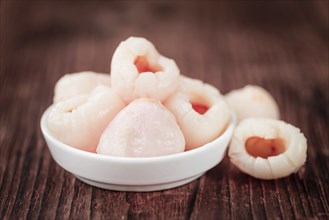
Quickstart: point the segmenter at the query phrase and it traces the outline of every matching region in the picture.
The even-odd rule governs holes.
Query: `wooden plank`
[[[163,191],[158,192],[140,193],[128,193],[126,198],[128,203],[129,203],[128,218],[137,219],[139,218],[144,219],[185,219],[188,217],[190,210],[189,204],[193,203],[195,191],[198,187],[198,180],[197,180],[190,183],[180,187]]]
[[[230,209],[230,194],[228,182],[228,178],[227,174],[225,170],[229,163],[228,158],[224,158],[224,161],[214,168],[208,172],[202,177],[200,181],[199,188],[196,195],[196,199],[191,217],[191,219],[219,219],[217,218],[223,219],[230,218],[231,214]]]
[[[126,193],[124,192],[115,192],[101,189],[97,188],[93,188],[92,193],[91,215],[91,219],[127,219],[128,217],[129,204],[126,199]]]
[[[74,193],[74,189],[75,183],[77,181],[75,177],[71,174],[67,172],[65,172],[63,178],[64,180],[58,204],[56,215],[56,219],[69,219],[71,211],[72,203],[75,191]]]

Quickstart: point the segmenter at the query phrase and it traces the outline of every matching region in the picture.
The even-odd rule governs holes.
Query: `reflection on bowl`
[[[166,156],[137,158],[114,157],[87,152],[69,146],[56,139],[51,135],[46,126],[46,120],[50,107],[42,114],[41,123],[41,129],[53,159],[62,167],[73,174],[82,181],[88,184],[105,189],[121,191],[154,191],[167,189],[183,185],[201,176],[208,170],[217,165],[223,158],[232,135],[236,122],[236,118],[232,115],[232,119],[229,125],[223,134],[213,141],[199,148],[185,152]]]

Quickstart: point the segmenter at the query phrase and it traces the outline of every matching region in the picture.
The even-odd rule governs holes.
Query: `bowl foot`
[[[106,183],[95,181],[81,177],[76,175],[77,178],[83,182],[93,186],[98,187],[104,189],[118,191],[140,192],[144,192],[157,191],[173,188],[186,184],[198,178],[204,174],[205,173],[201,173],[201,174],[196,175],[185,179],[166,183],[147,185],[122,185]]]

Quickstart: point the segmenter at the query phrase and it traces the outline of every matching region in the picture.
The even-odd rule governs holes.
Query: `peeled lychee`
[[[123,157],[148,157],[168,155],[183,152],[185,148],[185,142],[184,137],[177,123],[175,118],[159,101],[151,99],[146,99],[142,98],[134,101],[121,111],[116,116],[108,126],[102,135],[97,150],[98,154]]]

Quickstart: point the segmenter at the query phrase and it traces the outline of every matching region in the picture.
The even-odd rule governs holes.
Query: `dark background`
[[[100,2],[82,1],[28,1],[1,1],[0,58],[1,85],[0,90],[1,123],[0,132],[0,219],[14,218],[67,219],[105,218],[110,219],[142,218],[179,219],[224,219],[303,218],[320,219],[329,218],[328,196],[329,192],[329,161],[328,118],[329,109],[328,36],[328,1],[204,1],[148,1],[140,2],[128,1]],[[227,158],[201,178],[181,187],[165,191],[148,193],[129,193],[108,191],[92,187],[81,182],[57,165],[52,159],[40,132],[39,123],[42,112],[51,104],[55,82],[65,73],[87,70],[109,72],[112,55],[119,42],[132,35],[145,37],[152,41],[161,53],[175,60],[183,74],[206,81],[217,87],[223,93],[250,84],[256,84],[265,88],[274,96],[280,107],[282,119],[302,129],[308,140],[308,157],[306,165],[301,172],[279,180],[263,181],[255,179],[236,170]]]

